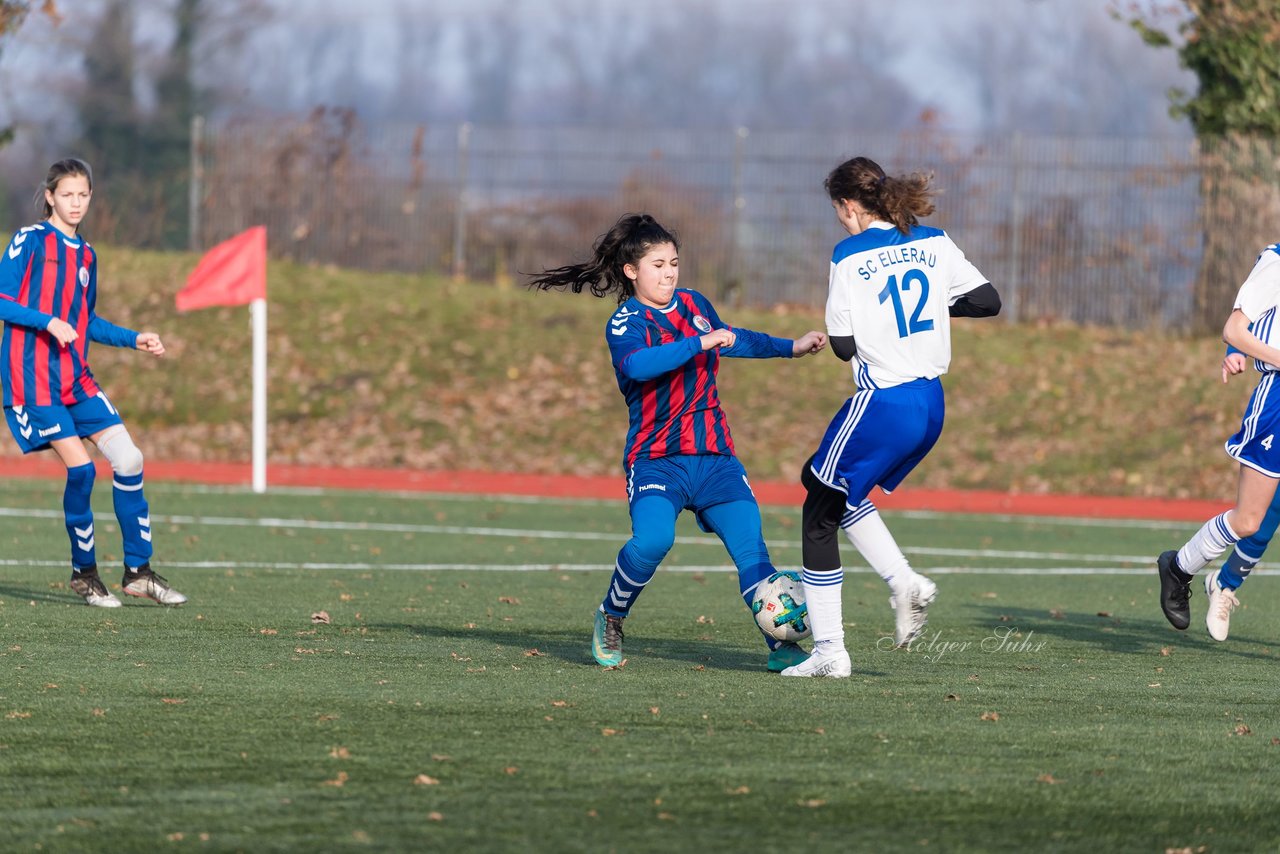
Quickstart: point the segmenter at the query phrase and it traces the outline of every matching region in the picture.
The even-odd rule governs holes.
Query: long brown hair
[[[85,161],[75,158],[65,158],[52,164],[43,183],[37,191],[33,200],[37,208],[42,211],[42,217],[47,219],[52,215],[53,211],[46,198],[46,192],[54,192],[62,178],[69,176],[84,176],[88,182],[90,191],[93,186],[92,170]]]
[[[874,160],[859,156],[846,161],[831,171],[823,183],[832,201],[849,200],[858,202],[863,208],[895,226],[904,235],[910,227],[919,223],[919,218],[931,215],[935,209],[930,176],[920,173],[913,173],[899,177],[889,176]]]
[[[601,297],[614,293],[619,304],[634,296],[635,290],[634,282],[626,276],[623,268],[628,264],[636,265],[652,247],[668,243],[678,249],[679,244],[674,233],[660,224],[649,214],[626,214],[608,232],[598,238],[594,244],[592,260],[584,263],[567,265],[545,271],[528,282],[528,287],[539,290],[568,289],[577,294],[588,288],[594,296]]]

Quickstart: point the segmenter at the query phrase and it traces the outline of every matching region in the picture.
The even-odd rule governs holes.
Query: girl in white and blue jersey
[[[1191,581],[1197,572],[1235,545],[1236,553],[1221,569],[1208,573],[1203,584],[1209,601],[1206,617],[1207,630],[1219,642],[1227,638],[1231,613],[1239,603],[1234,591],[1261,555],[1276,529],[1275,513],[1268,513],[1276,496],[1280,473],[1280,390],[1275,387],[1280,364],[1280,332],[1275,323],[1280,300],[1280,243],[1264,249],[1238,294],[1223,331],[1223,341],[1240,354],[1229,352],[1223,364],[1223,380],[1245,368],[1239,354],[1251,357],[1261,376],[1248,404],[1239,431],[1225,442],[1226,452],[1240,464],[1236,506],[1208,521],[1181,549],[1163,552],[1157,559],[1162,612],[1174,627],[1184,631],[1190,624]]]
[[[826,317],[829,341],[838,358],[852,362],[856,392],[837,413],[801,477],[808,491],[803,510],[803,578],[815,645],[811,658],[783,671],[784,676],[848,677],[852,666],[844,645],[841,595],[843,575],[836,532],[841,528],[866,560],[890,586],[896,626],[895,644],[908,644],[922,633],[928,606],[937,593],[933,582],[913,570],[867,496],[876,485],[889,494],[927,454],[941,433],[945,402],[939,377],[948,370],[951,354],[949,317],[995,315],[1000,309],[998,293],[943,230],[920,226],[918,218],[934,212],[927,176],[890,177],[871,159],[860,157],[842,163],[824,182],[839,221],[850,236],[837,245],[832,256]]]

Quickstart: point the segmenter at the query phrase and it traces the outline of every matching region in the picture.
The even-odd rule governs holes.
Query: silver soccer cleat
[[[83,598],[88,605],[96,607],[117,608],[122,606],[122,602],[110,592],[102,581],[95,567],[94,569],[73,572],[69,585],[72,590]]]
[[[159,604],[168,605],[179,605],[188,601],[186,596],[171,588],[165,579],[152,571],[148,563],[134,570],[127,568],[122,583],[123,592],[132,596],[151,599]]]

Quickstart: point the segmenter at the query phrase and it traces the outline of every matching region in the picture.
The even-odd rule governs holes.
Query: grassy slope
[[[608,362],[602,331],[613,304],[581,295],[539,294],[409,276],[278,265],[270,266],[270,458],[275,462],[426,468],[459,467],[601,474],[617,473],[626,417]],[[920,486],[1227,498],[1234,489],[1234,469],[1219,448],[1235,429],[1252,383],[1245,378],[1224,389],[1216,376],[1221,346],[1216,340],[1171,338],[1168,334],[968,320],[954,324],[954,369],[946,379],[950,409],[944,439],[911,481]],[[248,454],[250,352],[247,313],[241,307],[176,314],[172,298],[196,260],[190,255],[144,253],[104,247],[99,311],[112,321],[165,334],[172,356],[158,362],[134,353],[96,348],[92,364],[149,455],[157,459],[245,460]],[[815,445],[828,419],[850,390],[846,366],[825,354],[798,362],[730,360],[721,370],[721,391],[741,456],[757,479],[791,479]],[[719,308],[735,324],[786,336],[822,326],[820,311],[785,307],[769,312]],[[7,441],[0,454],[15,453]]]

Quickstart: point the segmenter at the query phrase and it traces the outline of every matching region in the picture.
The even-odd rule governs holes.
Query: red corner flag
[[[247,304],[256,299],[266,299],[266,283],[267,234],[265,226],[256,226],[208,250],[189,277],[186,286],[176,295],[176,307],[180,312],[212,306],[226,306]]]

